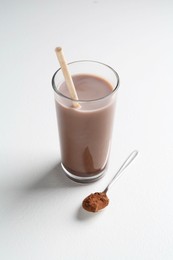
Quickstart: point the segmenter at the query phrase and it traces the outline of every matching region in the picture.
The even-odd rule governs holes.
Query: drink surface
[[[113,88],[111,84],[103,78],[94,75],[86,74],[78,74],[80,75],[75,75],[72,77],[77,93],[79,101],[80,100],[85,100],[85,101],[89,100],[93,100],[97,99],[102,98],[110,94],[113,90]],[[63,82],[60,87],[59,90],[62,94],[68,97],[70,97],[68,89],[65,82]]]
[[[113,89],[112,85],[103,78],[92,75],[81,74],[73,76],[74,82],[79,99],[80,100],[86,100],[87,104],[78,102],[81,104],[81,108],[77,109],[67,105],[62,96],[59,101],[56,101],[56,107],[60,141],[62,162],[65,168],[72,174],[82,177],[88,177],[96,175],[103,171],[107,163],[109,151],[112,129],[114,110],[114,101],[115,95],[108,95],[112,93]],[[69,97],[68,89],[64,82],[59,86],[59,91],[64,95]],[[92,99],[96,99],[96,101],[87,101]],[[104,100],[103,96],[107,96],[105,100]]]

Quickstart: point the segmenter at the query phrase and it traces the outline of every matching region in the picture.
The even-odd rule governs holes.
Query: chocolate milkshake
[[[115,86],[110,83],[108,80],[98,75],[81,73],[79,74],[72,75],[73,81],[78,95],[80,107],[74,108],[65,82],[61,82],[57,87],[56,85],[55,99],[60,145],[62,166],[68,176],[73,179],[80,182],[88,182],[93,181],[101,177],[107,164],[110,149],[115,103]]]

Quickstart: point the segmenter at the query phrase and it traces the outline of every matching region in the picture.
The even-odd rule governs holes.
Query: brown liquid
[[[114,105],[114,99],[115,95],[108,95],[112,93],[113,89],[112,85],[102,78],[92,75],[81,74],[73,76],[73,79],[79,100],[86,100],[86,102],[80,103],[81,107],[78,109],[71,107],[72,101],[62,97],[61,100],[56,103],[57,117],[58,121],[61,150],[62,163],[68,171],[75,175],[84,177],[85,176],[93,176],[99,174],[106,167],[108,156],[112,129]],[[69,96],[67,88],[65,83],[62,83],[58,90],[65,96]],[[87,102],[87,100],[92,100],[94,99],[101,99],[98,101]]]

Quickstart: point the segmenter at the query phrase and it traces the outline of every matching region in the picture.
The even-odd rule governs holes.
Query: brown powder
[[[97,192],[93,194],[91,194],[83,200],[83,201],[82,205],[84,209],[90,212],[96,212],[104,208],[109,204],[109,200],[106,194],[107,193],[101,192]]]

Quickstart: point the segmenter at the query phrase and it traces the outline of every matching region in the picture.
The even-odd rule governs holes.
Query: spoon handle
[[[121,175],[121,174],[126,168],[135,158],[138,154],[138,151],[136,150],[134,150],[127,158],[119,169],[116,173],[115,175],[109,183],[103,192],[106,193],[110,187]]]

